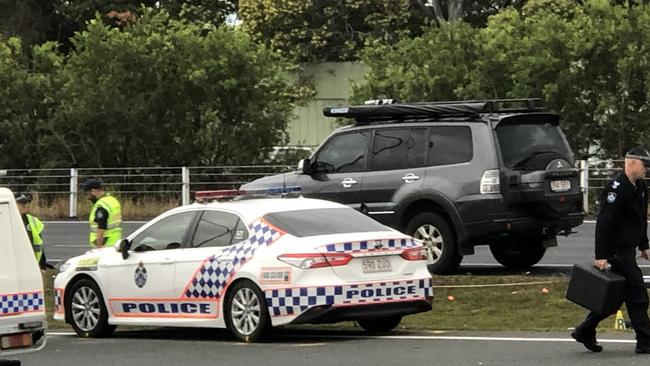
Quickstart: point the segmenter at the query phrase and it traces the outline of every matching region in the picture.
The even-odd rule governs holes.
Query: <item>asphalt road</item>
[[[46,222],[45,242],[48,261],[54,264],[64,261],[68,258],[84,253],[88,249],[87,240],[88,230],[86,222],[74,222]],[[558,247],[548,249],[545,256],[537,267],[538,269],[545,268],[567,268],[576,263],[587,261],[593,259],[594,223],[586,223],[575,229],[579,233],[566,237],[558,237]],[[476,247],[476,254],[464,258],[462,264],[463,268],[471,270],[479,270],[483,267],[493,268],[499,266],[492,256],[487,246]],[[125,222],[123,226],[124,235],[128,235],[141,226],[145,222]],[[650,263],[639,263],[650,268]]]
[[[226,332],[221,330],[183,330],[155,329],[148,331],[117,332],[115,337],[106,339],[79,339],[72,335],[51,335],[44,350],[16,357],[25,365],[67,366],[77,364],[98,366],[113,365],[163,366],[168,365],[306,365],[410,365],[445,366],[464,365],[479,366],[560,365],[585,366],[621,364],[630,365],[647,365],[650,360],[650,355],[637,355],[633,353],[635,340],[632,333],[606,335],[599,340],[605,347],[604,353],[596,354],[589,352],[569,338],[567,333],[473,333],[455,332],[416,334],[412,333],[397,333],[387,337],[370,337],[359,331],[333,331],[329,330],[309,331],[283,330],[269,342],[254,344],[237,343],[231,340]]]

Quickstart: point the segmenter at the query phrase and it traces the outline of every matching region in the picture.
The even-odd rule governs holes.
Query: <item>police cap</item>
[[[84,192],[88,192],[93,189],[100,189],[102,188],[102,184],[99,180],[94,178],[89,178],[91,179],[86,180],[84,184],[83,189]]]
[[[650,165],[650,154],[646,149],[641,146],[636,146],[631,149],[626,153],[625,158],[637,159],[641,161],[647,169]]]
[[[28,193],[19,193],[15,194],[15,199],[17,203],[22,204],[26,204],[30,203],[33,199],[32,195]]]

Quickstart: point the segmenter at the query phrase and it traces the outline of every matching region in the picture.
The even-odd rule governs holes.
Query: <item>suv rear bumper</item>
[[[569,212],[558,218],[543,219],[533,216],[529,212],[518,209],[513,209],[505,206],[502,199],[488,198],[490,199],[470,200],[458,203],[465,234],[459,241],[460,247],[470,247],[483,244],[490,244],[491,239],[507,234],[516,233],[547,234],[551,235],[561,232],[567,232],[583,223],[584,216],[583,212]]]

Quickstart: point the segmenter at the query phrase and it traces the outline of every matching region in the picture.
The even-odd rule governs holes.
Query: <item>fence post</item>
[[[587,160],[580,160],[580,184],[582,192],[583,198],[583,211],[588,214],[589,208],[589,166]]]
[[[76,168],[70,168],[70,186],[69,209],[69,217],[77,217],[77,211],[78,189],[78,172]]]
[[[181,171],[182,177],[182,205],[186,205],[190,204],[190,169],[187,167],[182,167],[182,173]]]

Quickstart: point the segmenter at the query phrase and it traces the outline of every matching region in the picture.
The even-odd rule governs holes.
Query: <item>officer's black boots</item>
[[[570,334],[577,342],[581,343],[589,350],[593,352],[601,352],[603,349],[603,347],[597,343],[595,336],[590,336],[582,334],[579,331],[575,330]]]

